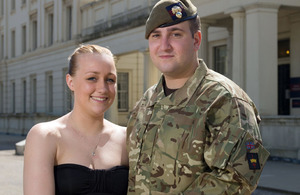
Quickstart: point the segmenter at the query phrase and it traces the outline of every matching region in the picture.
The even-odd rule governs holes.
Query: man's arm
[[[268,151],[262,146],[261,138],[258,126],[259,117],[254,106],[243,100],[235,98],[231,99],[221,98],[211,109],[207,117],[207,129],[211,136],[206,141],[210,144],[206,146],[204,156],[206,162],[210,169],[209,171],[200,174],[198,178],[185,190],[184,194],[211,194],[215,195],[222,194],[251,194],[255,189],[265,163],[269,155]]]

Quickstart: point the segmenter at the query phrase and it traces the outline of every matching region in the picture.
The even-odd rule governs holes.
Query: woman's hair
[[[72,54],[68,57],[69,65],[68,74],[71,74],[69,75],[74,76],[78,66],[77,63],[77,57],[82,54],[105,54],[112,57],[114,60],[114,57],[111,51],[108,49],[107,48],[96,45],[86,44],[82,44],[77,48],[76,48]]]

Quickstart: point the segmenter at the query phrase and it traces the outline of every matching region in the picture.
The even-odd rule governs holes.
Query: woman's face
[[[79,109],[81,112],[98,116],[99,115],[103,115],[106,110],[112,105],[115,97],[117,76],[113,57],[103,53],[104,54],[81,54],[77,56],[77,62],[76,60],[77,70],[73,76],[67,75],[67,82],[69,87],[74,93],[74,109]]]

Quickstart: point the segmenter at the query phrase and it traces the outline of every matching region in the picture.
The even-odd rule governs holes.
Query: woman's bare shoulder
[[[30,130],[27,136],[27,138],[34,137],[44,138],[48,137],[52,137],[52,138],[61,136],[60,135],[61,129],[65,128],[66,125],[64,117],[66,116],[64,116],[57,119],[50,121],[45,122],[41,122],[33,126]]]
[[[112,130],[113,134],[117,134],[121,135],[119,134],[123,135],[122,134],[126,135],[126,127],[122,126],[119,125],[114,123],[107,120],[105,120],[105,122],[110,129]]]
[[[58,119],[46,122],[42,122],[37,124],[32,127],[27,135],[26,140],[24,155],[24,159],[25,159],[27,165],[33,163],[38,162],[43,164],[47,164],[51,166],[52,166],[54,161],[57,150],[57,145],[59,138],[61,135],[61,129],[65,126],[64,117],[63,117],[58,118]]]
[[[124,131],[126,130],[126,127],[124,126],[119,125],[114,123],[107,120],[105,121],[110,124],[114,129],[119,129],[120,131],[120,129]]]

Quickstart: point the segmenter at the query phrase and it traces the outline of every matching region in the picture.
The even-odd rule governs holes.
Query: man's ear
[[[201,42],[202,36],[201,31],[196,31],[198,32],[194,33],[194,46],[196,51],[199,50]]]
[[[74,91],[73,78],[70,74],[67,74],[66,77],[66,82],[68,86],[71,91]]]

